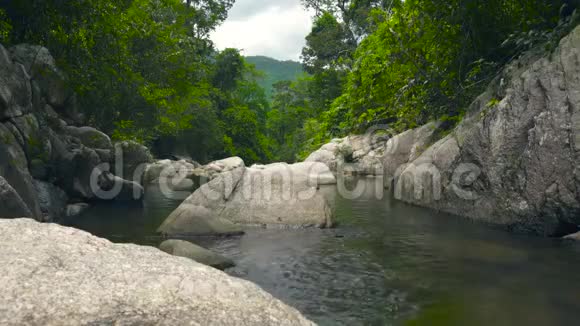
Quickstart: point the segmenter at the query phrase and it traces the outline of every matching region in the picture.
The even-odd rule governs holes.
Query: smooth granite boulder
[[[28,219],[0,220],[0,325],[36,325],[40,326],[75,325],[268,325],[276,326],[314,325],[294,309],[286,305],[250,282],[229,276],[218,270],[186,258],[169,255],[156,248],[127,244],[115,244],[82,231],[52,224],[41,224]]]

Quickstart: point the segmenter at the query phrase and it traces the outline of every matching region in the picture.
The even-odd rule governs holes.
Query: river
[[[198,238],[192,241],[234,259],[237,266],[227,272],[255,283],[278,298],[295,307],[312,320],[322,325],[575,325],[580,311],[580,246],[558,240],[515,235],[467,220],[401,203],[389,197],[377,199],[372,179],[359,179],[365,187],[364,193],[356,199],[346,199],[339,195],[335,187],[324,189],[334,203],[338,227],[330,230],[306,229],[270,229],[250,228],[244,236],[218,239]],[[162,195],[155,187],[149,187],[142,206],[119,204],[96,205],[69,224],[115,242],[127,242],[157,246],[161,240],[154,231],[180,202]]]

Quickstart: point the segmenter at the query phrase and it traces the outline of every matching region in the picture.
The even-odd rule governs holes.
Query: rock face
[[[23,216],[33,216],[26,204],[22,199],[16,190],[13,189],[4,178],[0,176],[0,203],[3,203],[0,207],[0,215],[4,218],[17,218]]]
[[[332,227],[332,212],[325,197],[317,188],[321,164],[306,163],[291,165],[279,163],[268,166],[257,168],[250,168],[240,167],[228,172],[223,173],[197,190],[178,207],[166,220],[158,230],[163,233],[184,232],[183,226],[192,226],[193,222],[205,225],[216,223],[228,223],[272,226],[276,225],[298,227]],[[325,172],[329,173],[328,169],[324,166]]]
[[[114,244],[81,231],[50,224],[42,224],[26,219],[0,220],[0,319],[1,325],[96,325],[105,324],[130,325],[314,325],[294,309],[285,305],[252,283],[229,276],[222,272],[185,258],[171,256],[155,248],[121,244]]]
[[[126,188],[139,189],[125,179],[109,177],[107,164],[112,162],[112,154],[113,146],[108,136],[94,128],[70,126],[63,120],[74,122],[79,120],[76,111],[75,97],[68,87],[66,77],[58,70],[52,57],[46,48],[24,44],[15,46],[8,51],[0,44],[0,176],[8,184],[4,186],[6,196],[14,191],[25,204],[27,209],[19,209],[20,217],[32,217],[38,220],[54,221],[64,216],[67,197],[81,199],[113,199],[99,197],[102,192],[99,186],[104,173],[107,187],[112,188],[111,181],[118,183],[121,189],[120,196],[124,199],[128,198]]]
[[[68,197],[64,191],[53,184],[41,181],[34,180],[34,185],[39,198],[40,205],[43,216],[43,220],[48,221],[57,221],[61,219],[65,216],[68,199]]]
[[[32,178],[28,170],[28,163],[24,152],[11,132],[0,122],[0,175],[10,184],[12,188],[18,192],[19,196],[23,199],[32,215],[29,217],[41,218],[39,201],[35,191]]]
[[[186,206],[183,204],[170,215],[158,229],[160,233],[171,236],[230,236],[241,235],[244,233],[241,227],[236,225],[230,221],[220,217],[215,211],[208,208],[201,203],[196,204],[203,201],[203,194],[197,192],[188,199],[192,204]],[[199,199],[191,198],[195,196],[201,197]]]
[[[195,165],[184,160],[175,161],[169,160],[161,160],[146,166],[143,178],[143,184],[152,184],[163,183],[167,184],[169,188],[175,191],[192,191],[195,189],[196,185],[195,181],[196,169]]]
[[[151,184],[162,183],[169,187],[172,191],[193,191],[199,187],[203,183],[216,177],[220,174],[245,166],[244,161],[238,157],[231,157],[222,160],[214,161],[206,165],[201,166],[196,163],[189,160],[182,159],[177,161],[173,160],[161,160],[147,166],[143,178],[145,184]]]
[[[84,146],[94,149],[112,149],[113,147],[110,139],[107,135],[100,131],[94,128],[85,126],[86,127],[82,127],[66,126],[65,129],[67,133],[71,136],[78,138]]]
[[[508,66],[503,73],[472,105],[466,117],[452,133],[435,143],[401,169],[395,179],[395,196],[404,201],[507,227],[511,230],[544,235],[557,235],[573,232],[580,223],[580,109],[580,26],[563,39],[554,53],[547,55],[529,53],[517,62]]]
[[[235,266],[235,264],[232,260],[210,251],[187,241],[179,240],[166,240],[160,244],[159,249],[167,253],[175,256],[186,257],[202,264],[223,270]]]
[[[8,52],[4,47],[0,46],[0,120],[19,116],[30,111],[32,107],[31,97],[32,93],[30,82],[30,77],[27,73],[24,67],[20,64],[13,62]]]
[[[148,148],[138,143],[131,141],[124,141],[115,144],[115,154],[114,158],[115,168],[114,173],[125,179],[137,182],[141,184],[143,183],[143,176],[147,167],[147,165],[153,163],[153,157]]]
[[[224,159],[215,161],[208,164],[202,168],[205,170],[211,175],[218,173],[228,172],[237,168],[244,167],[245,165],[244,161],[239,157],[231,157]]]
[[[56,66],[55,61],[47,49],[40,46],[25,44],[20,44],[10,49],[11,55],[14,61],[22,64],[31,77],[39,86],[43,96],[50,105],[60,108],[64,106],[71,93],[66,84],[66,79],[63,74]]]

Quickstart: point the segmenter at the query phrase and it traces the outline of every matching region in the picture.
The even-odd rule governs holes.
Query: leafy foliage
[[[332,137],[360,132],[373,125],[387,123],[401,130],[417,126],[433,119],[445,120],[449,128],[460,120],[468,105],[505,64],[536,44],[550,40],[557,42],[564,33],[556,33],[562,24],[561,15],[562,2],[501,0],[479,1],[452,0],[444,2],[428,0],[384,1],[343,1],[303,0],[306,6],[319,12],[303,53],[303,63],[314,74],[313,79],[320,79],[329,74],[338,74],[341,89],[339,93],[326,87],[334,101],[318,103],[323,109],[321,114],[314,117],[319,121],[320,131],[311,141],[322,142]]]
[[[13,44],[26,42],[46,46],[67,74],[73,88],[79,96],[79,106],[87,118],[87,123],[103,130],[119,140],[131,139],[146,143],[169,142],[181,143],[180,148],[198,160],[207,160],[228,154],[240,154],[249,161],[267,158],[256,142],[257,133],[265,127],[265,114],[268,104],[263,92],[255,82],[255,76],[236,49],[227,49],[220,53],[215,51],[208,35],[225,17],[234,0],[201,0],[191,1],[169,0],[91,0],[76,2],[54,0],[2,1],[0,17],[7,17],[0,24],[0,39]],[[168,152],[176,150],[169,147]]]

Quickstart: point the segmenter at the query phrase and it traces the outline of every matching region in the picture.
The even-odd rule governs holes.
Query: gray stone
[[[29,80],[30,78],[22,65],[12,61],[7,50],[0,44],[0,120],[19,116],[32,110],[32,92]]]
[[[32,217],[40,219],[41,215],[38,197],[34,188],[33,181],[28,169],[28,163],[24,152],[11,132],[6,128],[4,124],[0,123],[0,174],[14,189],[24,201],[32,213]]]
[[[224,159],[215,161],[210,163],[205,166],[205,169],[214,172],[218,173],[227,172],[245,166],[244,161],[239,157],[231,157]]]
[[[401,169],[395,193],[396,197],[411,203],[503,226],[513,231],[546,235],[557,235],[570,229],[570,225],[580,225],[580,163],[580,153],[577,141],[580,130],[577,124],[580,106],[580,28],[578,26],[570,35],[561,40],[560,45],[552,54],[529,53],[506,67],[502,74],[491,84],[487,91],[474,101],[464,119],[450,135],[431,146],[421,155]]]
[[[58,184],[72,197],[78,197],[86,199],[91,199],[95,197],[95,190],[91,185],[91,177],[94,172],[97,177],[102,169],[100,159],[97,153],[93,150],[84,146],[76,147],[72,147],[55,135],[51,135],[51,141],[55,155],[56,169],[56,174],[58,177]]]
[[[187,241],[179,240],[166,240],[160,244],[159,249],[174,256],[186,257],[202,264],[223,270],[235,266],[235,263],[230,259],[210,251],[204,248]]]
[[[172,231],[177,233],[183,225],[189,225],[195,221],[204,225],[212,223],[227,221],[240,224],[275,226],[308,227],[332,227],[332,212],[325,197],[318,189],[318,174],[310,174],[307,166],[315,167],[318,165],[308,162],[295,165],[291,165],[279,163],[257,168],[246,168],[242,167],[220,174],[214,179],[197,190],[180,205],[166,220],[159,229],[160,232]],[[328,172],[327,167],[323,168]]]
[[[21,145],[24,150],[29,161],[36,160],[40,160],[46,164],[50,162],[52,148],[49,140],[46,134],[46,130],[41,130],[38,120],[33,114],[27,114],[10,120],[20,135],[22,141]]]
[[[10,218],[29,217],[33,216],[29,208],[16,191],[1,175],[0,177],[0,218]]]
[[[95,198],[103,200],[133,201],[138,201],[143,199],[144,193],[144,188],[137,182],[126,180],[114,175],[107,171],[105,171],[99,176],[98,181],[99,186],[94,193]]]
[[[225,236],[240,235],[244,233],[242,229],[228,220],[221,218],[207,208],[203,206],[191,203],[189,204],[182,204],[179,209],[175,210],[164,222],[158,229],[158,232],[170,236]]]
[[[577,233],[570,234],[563,237],[564,240],[576,241],[580,241],[580,232],[575,232]]]
[[[49,50],[44,47],[26,44],[20,44],[11,48],[10,52],[13,60],[23,65],[26,70],[33,80],[38,83],[43,96],[49,104],[59,108],[64,106],[67,99],[71,96],[71,92],[67,85],[65,76],[56,66],[54,58],[50,54]]]
[[[0,325],[100,325],[104,324],[131,325],[269,325],[277,326],[314,325],[294,309],[286,305],[250,282],[229,276],[218,270],[181,257],[171,256],[155,248],[126,244],[115,244],[82,231],[51,224],[41,224],[26,219],[0,220]]]
[[[143,183],[143,177],[147,164],[153,163],[153,157],[148,148],[138,143],[130,141],[115,143],[115,168],[113,172],[120,177],[137,182],[141,184]]]
[[[78,216],[80,215],[89,208],[90,208],[90,205],[86,203],[75,203],[77,204],[73,204],[67,205],[66,210],[66,217],[70,217],[69,218]]]
[[[68,134],[74,137],[79,138],[82,144],[92,149],[112,149],[113,147],[110,139],[107,135],[100,131],[94,128],[85,126],[81,127],[68,126],[64,128]]]
[[[318,189],[317,175],[306,174],[303,166],[295,165],[277,164],[266,169],[258,170],[249,168],[245,170],[239,183],[232,183],[233,187],[227,201],[220,212],[220,217],[227,219],[235,223],[255,225],[306,227],[318,227],[323,228],[332,226],[332,212],[326,199]],[[227,185],[224,190],[230,190]]]
[[[50,183],[34,180],[34,184],[39,200],[41,210],[45,221],[60,221],[65,216],[65,212],[68,200],[66,193],[61,189]]]

